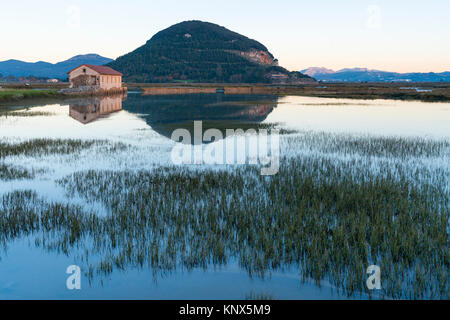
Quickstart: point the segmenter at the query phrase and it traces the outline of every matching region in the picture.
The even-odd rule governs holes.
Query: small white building
[[[70,88],[86,87],[90,87],[106,91],[114,90],[122,88],[122,78],[123,74],[109,67],[105,66],[100,66],[94,65],[84,64],[68,72],[70,85]]]

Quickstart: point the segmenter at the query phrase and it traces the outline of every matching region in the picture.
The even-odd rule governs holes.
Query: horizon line
[[[340,71],[348,69],[348,70],[357,69],[366,69],[366,71],[373,71],[394,73],[401,74],[415,74],[413,73],[424,74],[431,73],[438,74],[443,73],[450,72],[450,69],[444,69],[444,71],[428,71],[424,72],[418,71],[409,71],[405,72],[385,70],[381,69],[376,69],[364,67],[345,67],[337,69],[330,68],[321,66],[320,67],[316,66],[301,68],[298,70],[292,70],[285,68],[291,72],[301,72],[308,69],[314,68],[325,69],[333,71],[334,74]],[[104,56],[98,53],[91,52],[89,53],[84,53],[76,54],[64,60],[59,61],[55,62],[51,62],[43,60],[31,61],[27,61],[14,58],[7,59],[5,60],[1,60],[0,63],[11,61],[16,61],[33,64],[41,62],[52,64],[54,65],[61,62],[67,61],[73,58],[78,56],[95,55],[99,56],[103,58],[110,59],[114,61],[118,58],[112,58]]]

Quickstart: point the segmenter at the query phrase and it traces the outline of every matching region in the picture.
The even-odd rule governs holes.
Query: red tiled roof
[[[85,66],[97,72],[102,75],[106,75],[123,76],[123,74],[109,67],[105,66],[92,65],[88,64],[84,64],[68,72],[69,73],[83,66]]]

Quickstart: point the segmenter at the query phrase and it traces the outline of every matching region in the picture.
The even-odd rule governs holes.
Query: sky
[[[263,43],[284,67],[292,71],[313,67],[324,67],[336,70],[352,67],[364,67],[372,69],[401,72],[437,72],[450,71],[450,0],[444,0],[339,0],[306,1],[300,0],[192,0],[188,1],[160,0],[73,0],[69,1],[51,0],[0,0],[0,60],[16,59],[30,62],[43,61],[55,63],[79,54],[96,53],[113,59],[132,51],[143,44],[159,31],[179,22],[187,20],[201,20],[215,23]]]

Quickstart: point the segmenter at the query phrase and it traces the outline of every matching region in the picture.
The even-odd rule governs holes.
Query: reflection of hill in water
[[[254,123],[256,128],[258,123],[264,121],[277,105],[278,99],[276,96],[263,95],[231,95],[209,94],[192,94],[194,95],[152,96],[129,95],[123,107],[128,112],[137,114],[147,122],[154,130],[160,134],[170,138],[173,131],[177,128],[186,128],[192,132],[193,126],[193,121],[198,120],[203,121],[203,129],[214,128],[220,129],[225,127],[230,129],[239,128],[244,124]]]
[[[69,115],[74,119],[84,124],[90,123],[108,115],[115,112],[122,110],[122,104],[123,96],[117,95],[119,96],[96,97],[92,97],[80,99],[74,99],[69,101]]]

